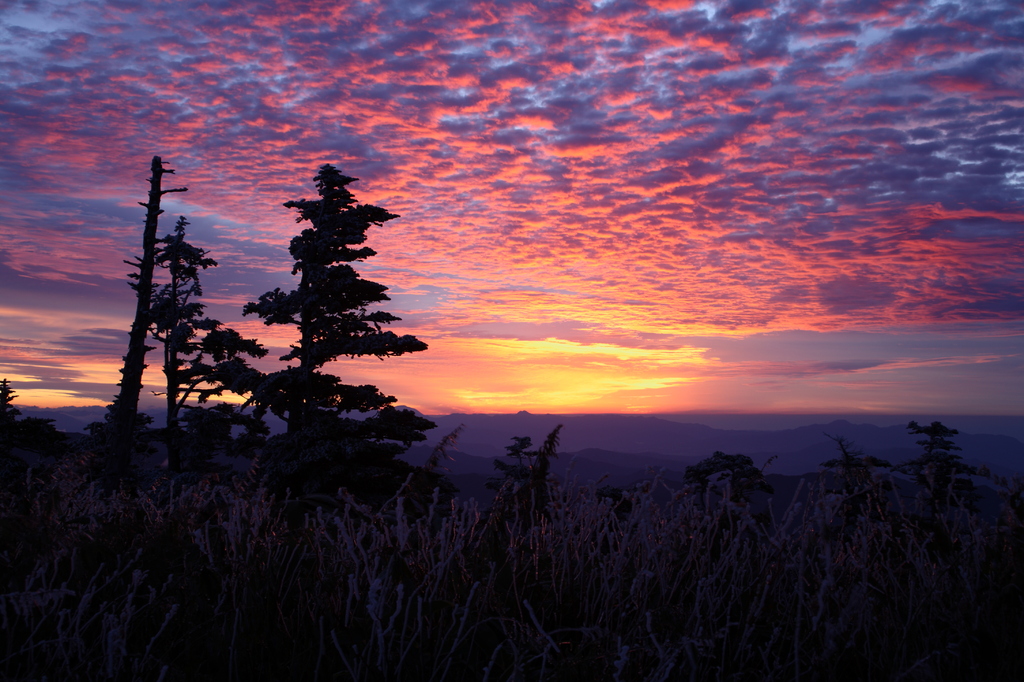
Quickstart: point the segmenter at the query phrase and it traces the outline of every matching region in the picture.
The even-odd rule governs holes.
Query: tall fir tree
[[[267,324],[295,325],[299,338],[282,360],[294,364],[267,376],[253,397],[259,409],[268,410],[286,422],[287,433],[270,439],[262,457],[270,485],[280,493],[287,488],[296,493],[335,492],[341,485],[369,500],[392,493],[412,467],[394,457],[424,437],[423,431],[435,425],[411,411],[394,408],[395,399],[371,385],[350,385],[324,370],[325,365],[341,357],[375,356],[381,358],[426,350],[427,345],[410,335],[400,336],[381,327],[401,319],[371,306],[390,300],[383,285],[361,278],[351,264],[376,255],[374,250],[364,245],[367,229],[398,217],[378,206],[357,204],[347,186],[355,181],[327,163],[314,178],[320,199],[285,202],[284,207],[298,209],[297,222],[310,224],[291,240],[292,274],[301,276],[298,287],[288,293],[276,288],[245,307],[244,314],[257,314]]]
[[[191,460],[189,469],[202,468],[214,448],[204,447],[194,438],[186,439],[179,423],[179,416],[191,397],[203,403],[229,389],[243,395],[259,373],[248,365],[243,356],[262,357],[268,352],[254,339],[245,339],[233,329],[227,328],[219,321],[205,316],[205,305],[198,300],[203,294],[198,271],[217,266],[217,262],[208,256],[206,250],[190,244],[186,239],[187,219],[179,216],[174,232],[160,239],[155,258],[156,265],[166,270],[169,281],[154,294],[151,310],[154,336],[163,346],[163,370],[166,381],[166,425],[164,433],[168,456],[168,469],[176,473],[183,470],[183,454]],[[250,437],[264,430],[263,423],[241,414],[230,406],[221,406],[210,416],[190,412],[199,408],[192,407],[186,420],[195,431],[199,424],[210,425],[212,419],[230,434],[232,424],[245,426]]]

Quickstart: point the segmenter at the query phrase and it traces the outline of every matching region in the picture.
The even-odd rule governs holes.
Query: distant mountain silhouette
[[[884,427],[841,420],[781,430],[731,430],[666,420],[659,417],[632,415],[537,415],[523,413],[499,415],[478,415],[456,414],[430,417],[439,427],[426,433],[430,444],[464,423],[451,467],[452,473],[492,473],[479,459],[503,456],[512,436],[530,436],[537,445],[557,424],[564,424],[559,451],[576,455],[578,474],[601,471],[618,476],[624,469],[635,472],[652,467],[683,471],[685,467],[711,455],[715,450],[749,455],[758,466],[777,456],[766,473],[797,475],[817,472],[820,463],[836,456],[835,444],[825,434],[846,436],[868,454],[898,463],[916,456],[921,449],[902,423]],[[973,465],[987,464],[994,473],[1024,472],[1024,443],[1006,435],[960,433],[954,440],[962,449],[964,460]],[[431,447],[421,444],[408,452],[409,462],[424,457]],[[554,463],[553,472],[563,471],[571,454]]]
[[[565,424],[559,450],[561,454],[551,471],[562,476],[574,456],[576,461],[572,471],[584,481],[608,474],[610,483],[617,485],[642,475],[650,467],[679,473],[680,480],[685,467],[711,455],[715,450],[749,455],[759,467],[773,455],[778,456],[765,473],[798,476],[817,472],[820,463],[835,456],[835,445],[823,433],[846,436],[869,454],[897,463],[916,456],[920,450],[902,422],[885,427],[839,420],[780,430],[749,430],[723,429],[643,415],[538,415],[524,412],[500,415],[457,414],[428,417],[439,425],[427,433],[427,444],[412,447],[404,458],[415,463],[423,462],[436,442],[460,424],[466,424],[453,453],[457,461],[447,463],[456,482],[463,476],[478,477],[480,490],[487,477],[494,475],[493,458],[503,456],[512,436],[531,436],[536,446],[557,424]],[[962,432],[953,440],[962,447],[964,460],[971,465],[987,464],[993,472],[1006,475],[1024,471],[1024,443],[1012,436]],[[105,406],[50,408],[20,407],[24,415],[53,419],[58,429],[69,432],[81,432],[88,423],[104,419]],[[954,421],[943,422],[951,428],[959,428]]]
[[[18,405],[24,416],[53,419],[54,425],[58,430],[71,433],[84,431],[87,425],[96,421],[102,421],[107,413],[106,406],[63,407],[55,408],[25,407]]]

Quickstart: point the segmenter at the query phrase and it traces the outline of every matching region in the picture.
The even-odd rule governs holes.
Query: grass
[[[592,485],[548,486],[544,505],[507,490],[486,512],[473,502],[427,503],[416,516],[401,495],[375,511],[345,497],[281,503],[249,480],[177,488],[165,482],[134,494],[105,495],[89,484],[82,468],[68,462],[18,495],[7,493],[0,501],[0,680],[617,680],[1024,680],[1024,529],[1020,516],[1021,480],[1003,481],[1007,503],[997,525],[957,509],[935,519],[922,510],[893,507],[883,493],[873,497],[874,512],[850,517],[848,501],[813,481],[808,504],[792,504],[783,518],[754,517],[744,505],[672,490],[670,503],[655,503],[656,479],[627,492],[621,501],[598,495]]]

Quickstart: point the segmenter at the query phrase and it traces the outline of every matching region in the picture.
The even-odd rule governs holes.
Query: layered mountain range
[[[582,482],[602,480],[609,485],[630,485],[659,471],[666,480],[681,481],[686,468],[717,451],[748,455],[780,487],[789,490],[800,477],[818,474],[822,463],[838,455],[835,441],[828,436],[844,436],[864,453],[897,464],[920,455],[919,437],[908,433],[905,422],[884,427],[841,419],[791,428],[769,430],[727,429],[645,415],[538,415],[523,412],[502,415],[457,414],[429,417],[439,425],[428,434],[433,442],[462,425],[455,448],[448,450],[453,459],[444,463],[464,497],[491,498],[483,483],[495,475],[494,458],[504,456],[513,436],[530,436],[536,448],[553,429],[561,424],[559,455],[550,470],[560,477],[576,477]],[[1008,475],[1024,471],[1024,443],[1010,435],[962,432],[954,439],[965,462],[976,466],[984,464],[995,474]],[[413,463],[423,463],[433,447],[426,444],[412,447],[404,458]],[[956,429],[956,422],[943,423]]]
[[[822,463],[837,456],[836,443],[828,436],[843,436],[866,454],[897,464],[920,455],[919,437],[907,433],[907,417],[893,416],[888,426],[837,419],[816,420],[812,415],[804,417],[808,424],[790,428],[763,428],[768,425],[798,421],[799,417],[779,417],[768,415],[694,415],[694,419],[716,422],[719,427],[681,421],[686,417],[612,414],[586,415],[517,414],[457,414],[429,416],[438,426],[427,433],[429,441],[412,447],[402,458],[415,464],[423,463],[441,438],[461,426],[456,446],[448,451],[453,459],[444,462],[462,497],[489,499],[494,494],[485,487],[487,479],[496,475],[493,459],[504,456],[513,436],[530,436],[536,448],[553,429],[562,424],[557,460],[552,463],[551,473],[585,482],[596,481],[625,487],[659,472],[668,481],[680,482],[687,467],[719,451],[750,456],[777,489],[779,498],[784,498],[801,477],[817,476]],[[961,431],[954,439],[965,462],[977,466],[984,464],[995,474],[1024,473],[1024,443],[1018,437],[1024,425],[1024,418],[943,417],[943,424]],[[57,427],[68,432],[82,431],[87,423],[102,419],[105,407],[45,409],[28,407],[22,408],[24,415],[54,419]],[[749,422],[762,428],[721,428]],[[985,433],[980,430],[998,430],[1004,433]]]

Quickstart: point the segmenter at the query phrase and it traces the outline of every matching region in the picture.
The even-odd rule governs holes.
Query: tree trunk
[[[163,211],[159,208],[162,194],[187,191],[187,188],[161,190],[161,178],[164,173],[175,173],[170,169],[164,169],[159,155],[152,159],[149,198],[148,203],[142,204],[147,210],[143,239],[143,254],[137,265],[139,272],[136,286],[137,304],[135,318],[130,332],[128,352],[124,359],[119,394],[109,436],[106,471],[109,487],[114,488],[126,477],[129,471],[134,444],[134,434],[146,352],[151,349],[145,343],[151,324],[150,307],[153,290],[153,277],[158,217]]]
[[[166,443],[168,459],[168,470],[177,473],[182,471],[181,455],[179,446],[181,441],[178,417],[180,407],[178,403],[178,378],[177,374],[178,364],[177,353],[168,347],[165,353],[165,372],[167,379],[166,401],[167,407],[166,430]]]
[[[180,273],[176,262],[171,262],[168,268],[171,280],[169,296],[171,303],[170,319],[175,323],[166,333],[164,347],[164,372],[166,379],[166,413],[165,443],[167,448],[168,470],[179,474],[182,470],[179,444],[180,438],[178,421],[179,405],[179,386],[178,369],[179,365],[175,333],[181,317],[178,287]]]

